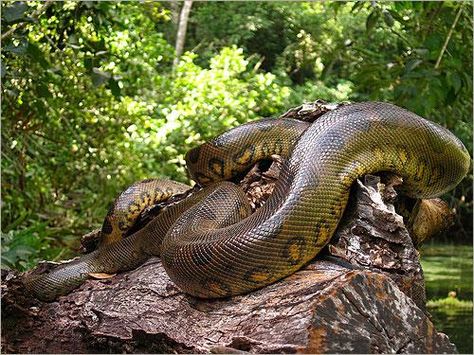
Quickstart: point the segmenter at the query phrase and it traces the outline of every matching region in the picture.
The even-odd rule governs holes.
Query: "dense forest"
[[[473,107],[472,74],[472,2],[186,2],[188,8],[181,2],[86,2],[2,1],[2,49],[1,53],[2,107],[2,266],[24,270],[30,268],[40,259],[62,259],[71,255],[81,235],[99,226],[115,196],[134,181],[149,177],[165,177],[189,183],[183,157],[188,150],[227,129],[257,118],[277,116],[289,108],[313,100],[344,101],[380,100],[395,103],[443,125],[460,137],[472,154],[472,115]],[[444,197],[457,213],[455,225],[445,237],[460,242],[472,241],[472,172],[456,189]]]

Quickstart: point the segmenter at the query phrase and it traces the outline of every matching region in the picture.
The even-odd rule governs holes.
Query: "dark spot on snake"
[[[435,170],[434,168],[432,174],[430,174],[429,179],[429,185],[433,185],[439,183],[439,180],[446,176],[447,176],[446,170],[444,165],[439,165],[437,169]]]
[[[272,278],[272,273],[267,266],[256,266],[247,271],[242,278],[246,281],[259,284]]]
[[[235,169],[231,169],[231,176],[233,177],[238,175],[242,173],[241,172]]]
[[[164,195],[163,189],[157,186],[156,188],[155,186],[154,192],[155,196],[155,200],[161,200],[163,197],[163,193]]]
[[[218,158],[211,158],[208,163],[208,167],[210,171],[214,172],[215,174],[221,178],[224,178],[224,166],[225,162],[222,160]]]
[[[414,181],[418,182],[422,181],[425,176],[426,172],[426,168],[427,170],[429,166],[427,161],[424,158],[418,157],[415,172],[413,179]]]
[[[102,233],[104,234],[108,234],[112,233],[113,229],[113,227],[109,220],[110,219],[106,217],[104,220],[101,230]]]
[[[112,215],[113,215],[114,212],[116,207],[116,201],[115,201],[111,204],[110,205],[108,209],[107,216]]]
[[[206,184],[211,182],[215,180],[212,178],[202,173],[198,172],[194,174],[194,176],[195,180],[201,184]]]
[[[145,183],[149,183],[155,181],[155,179],[151,178],[147,178],[149,179],[145,179],[139,182],[138,183],[138,184]]]
[[[129,214],[128,214],[127,218],[130,218],[130,215],[138,212],[138,213],[143,209],[141,204],[137,201],[135,201],[129,205],[128,210]],[[140,196],[140,198],[141,198],[143,199],[144,198]],[[131,218],[133,218],[132,216]]]
[[[315,247],[320,248],[324,246],[328,242],[331,237],[330,232],[330,228],[329,224],[325,221],[320,221],[316,223],[314,237],[314,241]]]
[[[197,147],[192,149],[186,154],[186,156],[185,160],[188,161],[193,164],[197,163],[198,159],[199,159],[201,147]]]
[[[145,204],[151,200],[151,195],[149,191],[144,191],[140,193],[140,200]]]
[[[371,120],[362,120],[357,122],[357,127],[355,128],[359,131],[363,132],[367,132],[371,130],[373,126]]]
[[[246,165],[252,161],[255,153],[255,146],[254,144],[250,144],[245,147],[241,149],[238,153],[233,156],[233,161],[238,164],[241,165]]]
[[[124,222],[126,221],[119,221],[118,223],[118,227],[120,231],[127,231],[130,225],[131,224]]]
[[[283,251],[283,255],[288,262],[292,265],[296,265],[300,263],[303,259],[305,253],[306,247],[306,240],[302,237],[297,236],[292,238],[293,239],[288,240]]]
[[[270,149],[267,143],[263,142],[260,146],[261,154],[262,157],[269,157],[271,155],[270,150]]]
[[[283,142],[280,138],[276,138],[274,141],[274,150],[273,154],[281,155],[282,152],[284,148],[283,149],[284,145]]]
[[[205,288],[204,289],[208,290],[209,295],[214,296],[219,296],[223,297],[230,296],[232,295],[232,291],[230,287],[221,281],[212,279],[208,279],[204,281]]]
[[[272,220],[273,224],[272,224],[270,229],[259,229],[257,233],[260,236],[267,239],[275,238],[279,236],[283,229],[284,219],[284,217],[280,215],[273,215]],[[267,200],[266,204],[271,203],[273,202],[269,201],[274,199],[269,198],[271,199]]]
[[[438,154],[443,154],[444,152],[443,146],[439,144],[434,144],[430,145],[430,148],[433,149],[434,152]],[[463,150],[465,149],[463,145],[461,143],[461,146],[457,146],[461,149],[464,148]]]

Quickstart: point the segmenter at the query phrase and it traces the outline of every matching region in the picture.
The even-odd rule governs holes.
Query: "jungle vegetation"
[[[87,2],[1,1],[2,25],[1,75],[2,85],[1,120],[2,266],[24,270],[34,266],[41,259],[57,260],[70,256],[81,235],[100,226],[109,205],[120,191],[135,181],[149,177],[165,177],[189,183],[183,158],[186,151],[229,128],[260,117],[277,116],[292,107],[317,99],[332,101],[380,100],[395,103],[443,125],[455,133],[472,152],[473,79],[472,74],[472,2],[197,2],[191,4],[182,50],[176,45],[183,2]],[[472,244],[472,172],[457,188],[444,197],[457,212],[456,224],[444,237]]]

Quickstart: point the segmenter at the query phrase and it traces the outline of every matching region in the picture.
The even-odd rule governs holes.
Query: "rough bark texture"
[[[17,320],[15,331],[13,324],[3,331],[5,352],[45,352],[49,353],[82,352],[229,352],[233,349],[261,353],[285,353],[289,352],[326,353],[344,352],[361,353],[390,353],[394,352],[425,353],[454,352],[455,348],[444,334],[437,333],[425,313],[384,274],[361,269],[351,269],[329,260],[320,259],[301,271],[276,284],[250,294],[226,300],[210,301],[197,300],[182,293],[172,284],[161,266],[160,260],[154,258],[141,267],[129,273],[120,275],[108,281],[90,280],[76,292],[53,303],[40,305],[35,316],[23,316]]]
[[[97,352],[182,353],[292,353],[296,352],[315,353],[452,353],[457,351],[446,335],[436,332],[425,309],[424,279],[417,252],[402,217],[396,213],[393,203],[400,202],[394,189],[401,181],[395,176],[368,176],[355,184],[350,202],[331,244],[305,268],[281,281],[250,294],[221,300],[200,300],[182,293],[168,278],[158,258],[153,258],[137,269],[105,280],[90,280],[74,292],[52,303],[42,303],[25,294],[19,276],[11,272],[2,272],[2,348],[4,352],[39,353]],[[257,164],[241,182],[256,210],[271,193],[281,165],[278,157],[274,157],[274,162]],[[329,108],[317,101],[311,109],[303,106],[286,112],[285,116],[313,120]],[[158,209],[150,209],[145,213],[142,223],[157,213]],[[97,232],[87,239],[91,247]]]

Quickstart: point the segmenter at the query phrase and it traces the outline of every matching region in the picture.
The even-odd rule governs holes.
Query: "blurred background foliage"
[[[149,177],[167,177],[188,183],[183,157],[188,149],[229,128],[259,117],[277,116],[292,107],[317,99],[332,101],[382,100],[395,103],[444,125],[462,139],[472,155],[472,2],[195,2],[191,8],[183,56],[173,68],[179,2],[43,2],[39,1],[23,2],[2,1],[2,49],[1,53],[2,107],[2,266],[23,270],[31,267],[40,259],[61,259],[72,255],[81,235],[100,225],[108,206],[119,192],[134,181]],[[472,172],[457,188],[444,197],[457,212],[456,224],[444,237],[472,244]]]

